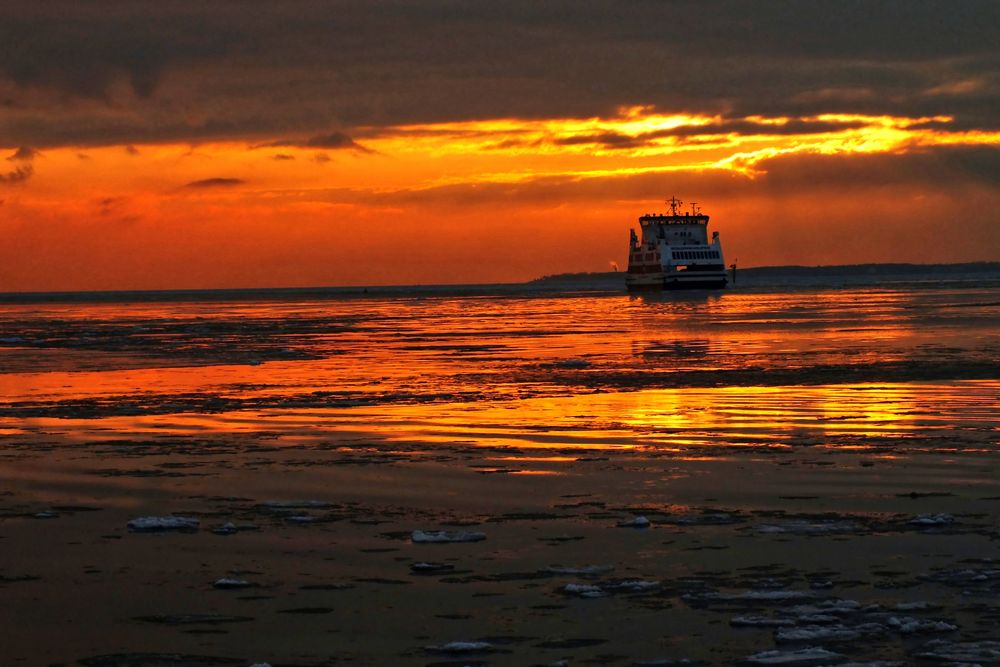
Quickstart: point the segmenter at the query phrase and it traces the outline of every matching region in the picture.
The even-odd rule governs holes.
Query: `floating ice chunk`
[[[426,650],[438,653],[459,654],[467,653],[490,652],[496,649],[491,643],[482,641],[453,641],[446,644],[438,646],[426,646]]]
[[[605,597],[609,594],[600,586],[584,584],[571,584],[563,586],[562,591],[567,594],[585,598],[592,598]]]
[[[959,642],[944,640],[932,640],[922,647],[915,657],[930,660],[963,664],[972,663],[994,664],[1000,661],[1000,641],[990,640]]]
[[[690,666],[692,667],[706,664],[700,661],[685,658],[679,659],[660,658],[656,659],[637,661],[632,663],[632,667],[679,667]]]
[[[746,602],[779,603],[814,599],[817,595],[811,592],[790,590],[752,590],[739,593],[708,593],[694,596],[694,599],[699,599],[707,601],[730,602]]]
[[[804,615],[796,616],[796,622],[800,624],[814,625],[829,624],[836,623],[840,621],[839,617],[827,614],[808,614]]]
[[[318,521],[318,518],[314,516],[303,514],[288,516],[284,519],[287,523],[302,524],[314,523]]]
[[[238,589],[254,587],[256,585],[246,580],[232,578],[221,578],[213,582],[213,587],[219,589]]]
[[[808,605],[796,605],[789,610],[790,613],[801,616],[815,614],[848,614],[856,612],[861,608],[861,604],[855,600],[835,599],[819,601]]]
[[[579,567],[569,567],[557,565],[546,567],[543,571],[551,574],[562,575],[568,575],[581,576],[605,574],[614,570],[614,566],[610,565],[594,565]]]
[[[762,524],[757,526],[757,532],[768,534],[822,535],[848,533],[852,533],[858,531],[860,527],[857,523],[846,521],[792,521],[779,524]]]
[[[903,612],[926,611],[935,611],[941,609],[941,605],[924,601],[913,601],[909,602],[901,602],[893,606],[893,610]]]
[[[251,667],[271,667],[270,663],[255,663],[251,665],[249,666]]]
[[[49,519],[58,518],[59,514],[55,512],[49,511],[41,511],[33,514],[33,518],[40,519]]]
[[[952,515],[944,513],[939,513],[935,514],[921,514],[916,516],[908,522],[911,525],[922,527],[930,527],[947,525],[955,523],[956,519]]]
[[[791,619],[751,615],[733,617],[730,621],[730,625],[734,627],[790,627],[795,625],[797,622]]]
[[[431,531],[413,530],[411,537],[412,542],[417,543],[449,543],[478,542],[486,539],[486,535],[481,532],[475,532]]]
[[[878,635],[885,633],[885,627],[879,624],[870,623],[855,626],[835,625],[812,625],[778,630],[775,634],[775,640],[780,643],[799,642],[834,641],[851,641],[864,636]]]
[[[894,629],[903,634],[916,634],[946,632],[951,632],[959,630],[958,626],[952,624],[944,621],[927,619],[920,619],[909,617],[896,617],[894,616],[887,619],[887,624]]]
[[[872,662],[858,662],[842,663],[839,667],[903,667],[904,663],[893,661],[874,661]]]
[[[658,589],[662,585],[657,581],[627,580],[613,584],[609,584],[605,588],[609,590],[633,592],[643,592]]]
[[[128,529],[135,532],[150,532],[179,531],[188,532],[197,531],[200,523],[199,519],[179,516],[145,516],[130,520],[127,524]]]
[[[648,528],[652,523],[644,516],[637,516],[632,519],[627,521],[621,522],[617,525],[620,527],[639,528]]]
[[[238,532],[236,525],[231,522],[226,523],[212,529],[212,533],[219,535],[229,535]]]
[[[761,652],[745,658],[743,663],[747,665],[781,665],[785,667],[807,667],[837,664],[846,660],[845,656],[819,647],[810,647],[797,650],[774,650]]]

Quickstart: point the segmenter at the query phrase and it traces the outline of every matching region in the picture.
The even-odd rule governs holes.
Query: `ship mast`
[[[665,202],[670,206],[672,216],[678,216],[678,210],[683,203],[682,201],[678,199],[674,195],[670,199]]]

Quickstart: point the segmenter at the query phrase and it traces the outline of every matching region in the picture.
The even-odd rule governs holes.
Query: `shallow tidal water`
[[[1000,279],[933,283],[746,285],[728,291],[632,297],[620,293],[535,291],[278,295],[235,297],[0,300],[0,622],[4,629],[3,664],[160,665],[333,665],[1000,664]],[[176,525],[128,523],[146,516],[192,519]]]

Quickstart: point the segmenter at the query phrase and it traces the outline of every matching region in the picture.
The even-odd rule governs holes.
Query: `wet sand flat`
[[[159,665],[386,665],[943,664],[1000,664],[1000,480],[995,459],[1000,430],[998,287],[948,286],[937,289],[772,291],[647,301],[614,297],[525,297],[498,304],[485,299],[379,300],[298,304],[102,305],[83,317],[81,304],[8,307],[0,321],[8,363],[0,374],[0,585],[4,664]]]

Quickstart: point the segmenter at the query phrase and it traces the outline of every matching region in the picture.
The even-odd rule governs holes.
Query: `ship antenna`
[[[671,208],[672,215],[676,216],[678,208],[684,203],[672,195],[671,199],[666,202]]]
[[[691,215],[698,215],[699,211],[697,204],[697,202],[690,202],[691,208]]]

